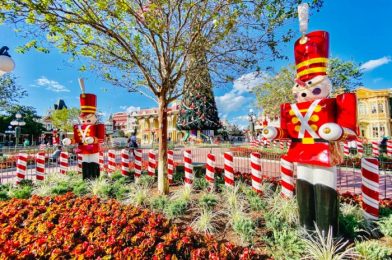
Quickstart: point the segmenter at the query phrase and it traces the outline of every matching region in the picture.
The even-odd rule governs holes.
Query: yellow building
[[[372,90],[361,87],[356,90],[358,102],[358,118],[360,131],[360,135],[364,137],[370,141],[379,141],[384,136],[391,136],[391,125],[392,119],[391,110],[392,94],[392,90],[388,89],[380,90]]]
[[[149,109],[143,109],[133,114],[136,120],[137,138],[141,144],[148,144],[157,143],[158,132],[159,128],[158,115],[158,108],[153,108]],[[176,128],[176,124],[179,111],[179,105],[175,104],[168,108],[168,138],[173,142],[179,142],[184,137],[184,133]]]

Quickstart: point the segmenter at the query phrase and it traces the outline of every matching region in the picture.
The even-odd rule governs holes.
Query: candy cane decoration
[[[142,150],[140,149],[136,149],[135,152],[135,177],[136,179],[140,177],[142,173]]]
[[[284,150],[284,144],[283,140],[280,140],[279,142],[280,148],[280,150]]]
[[[68,170],[68,165],[69,167],[68,160],[69,156],[68,152],[61,152],[60,155],[60,173],[62,174],[66,174]]]
[[[360,156],[362,156],[364,152],[363,145],[362,141],[358,140],[356,141],[357,147],[357,154]]]
[[[17,176],[16,184],[17,184],[21,183],[19,182],[25,179],[27,168],[27,157],[28,157],[26,153],[19,153],[18,156],[16,167],[16,178]]]
[[[156,155],[154,151],[152,150],[150,150],[148,156],[148,175],[151,176],[155,176],[156,162]]]
[[[388,140],[387,143],[387,155],[388,157],[392,157],[392,140]]]
[[[348,156],[347,157],[350,155],[348,142],[346,140],[344,143],[344,156]]]
[[[280,163],[281,179],[281,183],[282,189],[281,193],[284,197],[289,198],[293,198],[294,194],[294,179],[293,177],[294,167],[293,163],[288,161],[282,157]]]
[[[374,157],[378,157],[380,155],[379,152],[379,146],[377,141],[373,141],[372,144],[372,149],[373,155]]]
[[[36,155],[36,161],[36,179],[41,181],[44,180],[45,176],[45,152],[38,152]]]
[[[128,176],[129,172],[129,151],[126,149],[122,149],[121,154],[121,174],[124,176]]]
[[[234,158],[232,153],[231,152],[227,152],[225,153],[224,154],[224,175],[225,185],[228,187],[234,187],[235,182],[234,181]]]
[[[108,171],[110,172],[114,172],[116,169],[116,155],[114,150],[108,150]]]
[[[362,158],[361,162],[362,180],[362,202],[363,200],[362,206],[364,213],[365,217],[370,220],[377,220],[379,215],[379,169],[378,167],[379,163],[378,159],[374,158]]]
[[[250,163],[252,178],[252,187],[255,192],[260,193],[262,192],[262,182],[261,163],[261,157],[260,153],[252,152],[251,155],[250,159]]]
[[[271,142],[268,138],[266,141],[266,147],[270,147],[271,146]]]
[[[170,184],[173,183],[174,164],[174,151],[172,150],[168,150],[167,155],[168,153],[167,157],[168,156],[167,160],[168,166],[168,179]]]
[[[210,153],[208,154],[207,155],[206,171],[206,175],[205,177],[207,181],[210,185],[211,190],[214,190],[215,184],[215,155],[214,155]]]
[[[82,167],[83,155],[79,153],[80,154],[77,154],[78,171],[79,174],[82,174]]]
[[[193,176],[193,170],[192,159],[191,150],[185,150],[184,153],[184,159],[183,157],[184,163],[184,167],[185,177],[184,179],[186,188],[187,187],[192,187],[194,177]]]
[[[100,152],[99,153],[99,165],[101,173],[105,168],[104,155],[104,153],[102,151]]]

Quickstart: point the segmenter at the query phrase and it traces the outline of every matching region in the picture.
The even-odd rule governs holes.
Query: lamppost
[[[255,126],[256,116],[254,112],[253,113],[253,109],[251,109],[249,110],[248,119],[250,124],[250,128],[251,138],[252,139],[254,138],[255,130]]]
[[[11,141],[11,138],[12,134],[15,134],[15,131],[13,130],[11,125],[9,125],[8,128],[9,129],[4,132],[7,134],[9,134],[9,139],[8,137],[9,140],[7,141]]]
[[[6,73],[10,72],[15,68],[15,64],[8,52],[9,48],[5,46],[4,46],[0,48],[0,76],[4,75]]]
[[[16,142],[15,146],[16,148],[19,142],[19,138],[21,133],[21,127],[26,125],[26,122],[23,121],[22,116],[19,112],[17,114],[16,112],[15,118],[11,123],[12,126],[16,126],[15,128],[15,132]]]

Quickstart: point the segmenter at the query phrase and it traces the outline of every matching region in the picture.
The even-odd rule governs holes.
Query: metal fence
[[[215,167],[224,169],[224,161],[223,157],[225,152],[232,152],[234,156],[234,171],[242,173],[250,173],[250,152],[261,152],[262,162],[262,171],[265,176],[280,178],[280,159],[284,152],[278,148],[263,149],[249,146],[249,147],[226,146],[222,147],[212,146],[178,147],[172,148],[174,152],[174,161],[178,164],[182,164],[184,151],[191,150],[193,163],[203,164],[206,162],[207,154],[211,153],[215,155],[216,159]],[[22,149],[15,151],[11,151],[3,154],[3,161],[0,160],[0,179],[2,183],[15,182],[16,162],[18,152],[26,152],[28,155],[28,168],[26,178],[35,180],[35,154],[39,151],[36,149]],[[359,163],[359,159],[346,161],[337,167],[338,177],[337,187],[340,192],[352,192],[357,194],[361,194],[361,171]],[[380,198],[392,198],[392,161],[388,161],[380,158]],[[55,172],[59,172],[59,161],[51,159],[52,149],[45,150],[46,156],[45,165],[47,174]],[[77,156],[72,148],[69,149],[69,170],[77,171]],[[116,162],[120,163],[120,157],[121,149],[115,148],[104,147],[104,159],[107,163],[107,149],[114,149],[117,155]],[[143,161],[148,161],[148,152],[152,149],[150,148],[141,148],[143,151]],[[130,154],[130,161],[134,160],[132,151]]]

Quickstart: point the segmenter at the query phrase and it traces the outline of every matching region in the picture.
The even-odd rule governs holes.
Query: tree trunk
[[[158,120],[160,128],[158,134],[159,141],[158,160],[158,190],[160,194],[169,194],[169,186],[167,174],[167,129],[168,125],[167,124],[167,106],[168,106],[165,93],[159,97]]]

